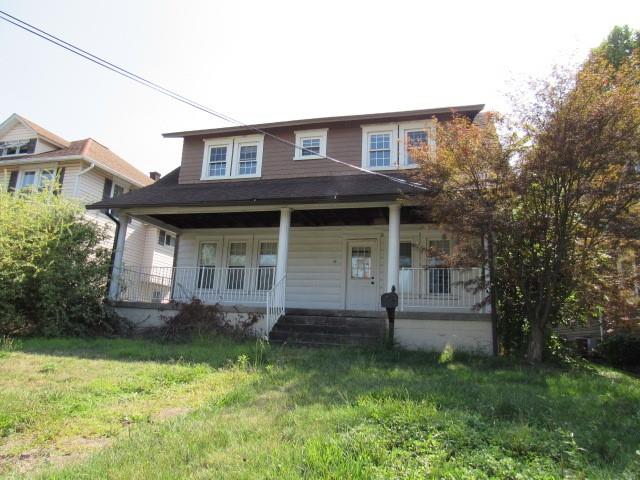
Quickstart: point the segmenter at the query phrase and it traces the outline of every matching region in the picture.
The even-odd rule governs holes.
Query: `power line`
[[[262,134],[282,143],[345,166],[365,173],[382,177],[394,182],[406,185],[423,190],[428,190],[421,185],[379,172],[366,169],[314,151],[278,136],[260,128],[246,123],[220,112],[205,106],[178,93],[164,87],[106,60],[39,28],[4,11],[0,10],[0,19],[12,24],[53,44],[111,71],[176,100],[230,123]]]

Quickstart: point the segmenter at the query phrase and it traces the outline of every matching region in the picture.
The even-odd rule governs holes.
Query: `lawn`
[[[210,339],[179,345],[139,340],[23,340],[0,351],[0,476],[66,479],[87,478],[148,479],[207,478],[336,478],[627,478],[640,478],[640,379],[602,366],[589,371],[528,367],[501,360],[434,354],[285,348],[250,342]]]

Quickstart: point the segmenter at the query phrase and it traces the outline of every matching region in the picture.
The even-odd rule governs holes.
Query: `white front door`
[[[346,289],[346,309],[351,310],[378,310],[378,277],[377,272],[378,261],[377,257],[378,253],[378,242],[374,239],[365,239],[348,241],[347,262]]]

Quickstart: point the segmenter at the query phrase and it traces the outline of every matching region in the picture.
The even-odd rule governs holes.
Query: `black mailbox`
[[[395,286],[391,292],[386,293],[382,294],[381,299],[381,306],[384,308],[397,308],[398,304],[398,295],[395,291]]]

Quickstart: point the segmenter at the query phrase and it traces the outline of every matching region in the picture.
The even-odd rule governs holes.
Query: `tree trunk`
[[[491,319],[492,349],[493,356],[498,356],[498,337],[497,332],[498,316],[495,286],[495,263],[494,242],[493,231],[490,229],[488,236],[488,242],[487,249],[489,272],[489,293],[490,297]]]
[[[544,332],[544,328],[540,326],[533,322],[530,322],[531,326],[531,334],[527,356],[528,361],[534,363],[540,363],[542,360],[542,355],[544,344],[545,337]]]

